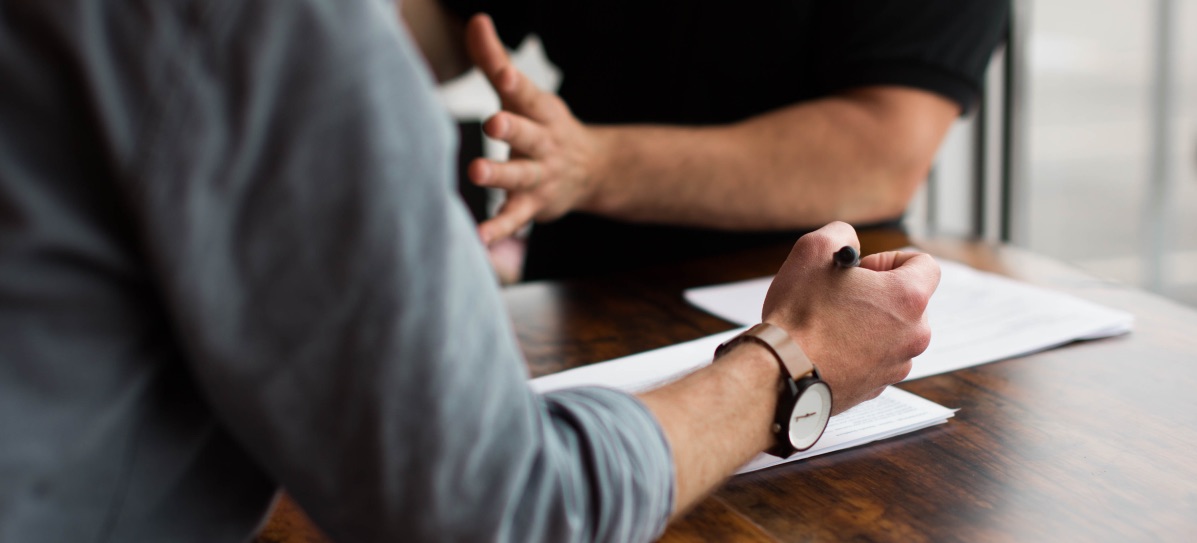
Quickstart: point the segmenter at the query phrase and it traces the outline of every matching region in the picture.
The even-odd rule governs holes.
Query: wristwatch
[[[750,341],[762,344],[776,357],[781,368],[781,378],[778,385],[779,393],[773,427],[776,444],[764,452],[784,459],[797,452],[807,450],[817,442],[824,432],[831,414],[832,404],[832,392],[827,383],[821,380],[818,370],[798,344],[794,342],[786,331],[779,327],[766,323],[761,323],[719,345],[714,353],[716,359],[741,342]]]

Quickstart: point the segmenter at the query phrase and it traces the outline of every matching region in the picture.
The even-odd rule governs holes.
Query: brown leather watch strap
[[[716,357],[720,356],[731,347],[743,341],[755,341],[769,349],[792,379],[797,380],[817,370],[813,363],[801,348],[783,328],[767,323],[760,323],[739,335],[720,345],[716,352]]]

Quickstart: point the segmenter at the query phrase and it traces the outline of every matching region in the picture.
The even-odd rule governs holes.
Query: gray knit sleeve
[[[423,61],[386,4],[375,0],[294,0],[286,2],[207,2],[209,10],[189,13],[180,54],[157,68],[162,103],[151,105],[144,152],[129,190],[143,242],[190,369],[216,416],[245,448],[338,541],[645,541],[660,534],[672,506],[673,476],[668,444],[651,414],[633,397],[607,389],[578,389],[539,396],[528,389],[527,374],[482,247],[453,187],[453,139],[450,121],[438,103]]]

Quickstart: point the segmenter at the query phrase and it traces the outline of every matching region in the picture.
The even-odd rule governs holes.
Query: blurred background
[[[1028,3],[1027,113],[1024,239],[1014,240],[1036,251],[1055,255],[1095,274],[1152,289],[1192,305],[1197,305],[1197,0],[1049,0]]]
[[[999,52],[990,68],[987,111],[959,121],[945,143],[930,182],[911,205],[906,222],[914,235],[945,234],[1000,239],[1061,259],[1102,278],[1146,288],[1197,307],[1197,0],[1017,0],[1009,86],[1006,80],[1006,51]],[[480,76],[475,73],[446,85],[442,96],[460,120],[480,120],[498,110],[498,103]],[[543,88],[555,89],[560,76],[545,60],[533,38],[516,53],[516,63]],[[1009,115],[1012,164],[1009,176],[1003,176],[1004,129]],[[506,156],[502,145],[487,141],[483,151],[490,156]],[[1004,203],[1000,191],[1007,178],[1011,196]],[[1006,90],[1012,89],[1013,107],[1007,107]],[[987,119],[978,131],[977,118]],[[986,196],[979,208],[978,195]]]
[[[999,52],[990,67],[987,142],[976,139],[976,115],[957,123],[944,146],[928,188],[913,204],[906,221],[912,232],[975,235],[999,240],[1001,124],[1004,115],[1013,115],[1013,166],[1008,213],[1008,242],[1067,261],[1099,277],[1139,286],[1197,307],[1197,0],[1019,0],[1015,1],[1014,111],[1003,110],[1005,51]],[[975,204],[976,148],[986,148],[984,219],[978,228]]]

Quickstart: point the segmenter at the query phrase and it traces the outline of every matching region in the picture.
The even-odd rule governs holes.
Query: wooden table
[[[930,240],[917,244],[934,254],[1076,295],[1136,314],[1133,334],[1079,344],[901,384],[902,388],[946,406],[962,408],[950,423],[876,443],[736,477],[667,531],[663,541],[1098,541],[1197,541],[1197,311],[1129,287],[1101,281],[1056,262],[1012,248],[948,240]],[[767,275],[777,270],[789,247],[773,247],[725,257],[595,279],[532,283],[507,288],[504,295],[533,375],[541,375],[689,340],[734,327],[687,304],[680,294],[686,288]],[[284,499],[258,541],[324,541],[293,504]],[[894,248],[910,243],[900,232],[873,232],[861,235],[865,253]]]

